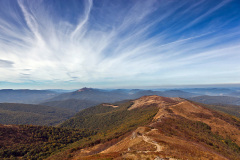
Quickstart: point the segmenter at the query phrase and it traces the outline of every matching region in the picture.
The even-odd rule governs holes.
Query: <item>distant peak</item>
[[[89,88],[86,87],[82,88],[76,91],[78,92],[89,91],[93,90],[93,88]]]

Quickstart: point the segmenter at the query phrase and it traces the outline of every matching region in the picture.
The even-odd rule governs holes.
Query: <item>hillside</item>
[[[185,159],[230,159],[235,160],[239,159],[240,149],[240,123],[239,119],[233,117],[207,108],[197,103],[192,102],[179,98],[168,98],[156,96],[145,96],[132,102],[123,109],[124,106],[108,105],[108,108],[103,106],[89,108],[80,112],[73,118],[63,123],[62,126],[66,127],[83,128],[95,128],[104,133],[96,138],[92,137],[89,142],[79,142],[70,149],[49,158],[52,159],[65,159],[67,155],[70,159],[127,159],[152,159],[156,158]],[[131,121],[137,121],[140,117],[134,114],[149,111],[157,109],[157,112],[152,112],[148,119],[136,124],[131,130],[127,130],[131,125]],[[122,132],[123,136],[110,137],[112,131],[122,130],[122,124],[130,124],[123,130],[129,132]],[[122,112],[127,114],[127,116],[123,116]],[[102,126],[101,129],[97,127]],[[85,145],[89,143],[92,145]]]
[[[59,128],[53,127],[34,126],[24,125],[0,125],[0,159],[7,158],[12,160],[18,157],[22,159],[43,159],[47,157],[54,152],[58,150],[67,146],[67,145],[84,138],[84,137],[88,137],[95,134],[94,132],[86,130],[68,129]]]
[[[157,108],[153,107],[148,107],[133,111],[128,110],[128,109],[132,104],[131,100],[128,102],[120,104],[102,104],[94,107],[88,108],[78,113],[72,118],[66,121],[59,126],[64,127],[81,129],[85,128],[98,131],[104,133],[110,134],[113,130],[116,134],[117,131],[122,132],[123,132],[123,129],[130,130],[136,126],[143,123],[148,120],[152,118],[157,112]]]
[[[23,104],[11,103],[0,103],[0,124],[23,124],[44,125],[52,125],[52,126],[64,121],[69,118],[75,114],[75,112],[67,109],[52,107],[40,105]]]
[[[99,104],[99,103],[92,100],[83,100],[71,99],[67,99],[69,100],[55,101],[51,101],[42,103],[39,105],[42,105],[54,107],[64,108],[77,112],[83,109]]]
[[[205,104],[197,102],[191,101],[192,102],[205,107],[210,109],[224,113],[240,118],[240,105],[236,105],[222,104]]]
[[[0,142],[3,146],[0,146],[0,158],[6,157],[11,157],[12,159],[15,157],[23,156],[24,159],[31,159],[46,158],[51,154],[59,152],[65,154],[59,149],[64,149],[64,147],[71,148],[71,152],[74,152],[75,149],[71,147],[87,146],[91,146],[95,144],[98,144],[104,141],[106,142],[111,139],[118,138],[141,125],[146,124],[156,115],[157,109],[152,107],[138,110],[137,112],[133,111],[126,110],[131,106],[132,102],[126,101],[128,102],[120,102],[116,104],[103,104],[83,110],[71,119],[63,123],[60,128],[50,127],[33,126],[23,125],[25,126],[6,125],[2,126],[2,131],[0,137]],[[76,120],[74,126],[72,126],[72,120]],[[66,154],[67,158],[69,158],[72,156]]]

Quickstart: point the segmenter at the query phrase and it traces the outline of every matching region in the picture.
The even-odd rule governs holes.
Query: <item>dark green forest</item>
[[[67,109],[52,107],[40,105],[25,104],[9,103],[0,103],[0,124],[25,124],[42,125],[53,126],[58,124],[66,120],[71,117],[75,114],[75,112]]]
[[[157,113],[158,109],[157,107],[151,106],[145,108],[141,108],[133,110],[128,110],[128,109],[132,104],[133,103],[130,101],[119,105],[119,107],[114,108],[110,106],[99,105],[94,107],[88,108],[78,113],[72,118],[66,121],[59,126],[63,127],[67,127],[79,129],[87,128],[96,130],[100,132],[109,133],[113,131],[123,131],[123,129],[128,129],[128,130],[136,127],[137,125],[142,124],[142,125],[152,119],[155,114]]]
[[[54,127],[38,126],[25,125],[11,126],[6,126],[0,125],[0,158],[4,159],[13,159],[17,157],[24,159],[42,159],[46,158],[56,151],[61,149],[74,142],[78,141],[83,138],[91,136],[96,134],[96,132],[84,129],[81,130],[77,129],[70,129]]]
[[[42,103],[41,104],[41,105],[54,107],[65,108],[73,111],[78,112],[83,109],[99,104],[99,102],[96,102],[92,100],[85,100],[71,99],[67,99],[69,100],[55,101],[50,101]]]

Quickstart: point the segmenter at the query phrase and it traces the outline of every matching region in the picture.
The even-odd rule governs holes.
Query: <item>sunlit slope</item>
[[[118,139],[118,141],[109,139],[109,141],[94,145],[93,147],[85,147],[71,153],[71,159],[99,159],[103,158],[128,159],[152,159],[156,158],[189,159],[239,159],[240,149],[240,122],[237,118],[211,110],[193,102],[178,98],[168,98],[156,96],[145,96],[132,102],[132,105],[126,108],[128,112],[139,112],[139,110],[154,108],[158,110],[157,114],[147,124],[143,124],[137,128],[137,129],[126,134],[124,138]],[[120,117],[115,117],[113,120],[117,121]],[[128,120],[138,118],[137,116],[131,118]],[[112,112],[117,108],[111,108]],[[73,120],[71,124],[75,124]]]

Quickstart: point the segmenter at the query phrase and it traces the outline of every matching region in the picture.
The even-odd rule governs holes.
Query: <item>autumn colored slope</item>
[[[111,104],[105,103],[85,109],[79,112],[73,117],[56,127],[31,126],[27,125],[0,125],[0,158],[12,159],[16,158],[21,159],[38,159],[61,160],[71,159],[75,160],[94,159],[156,159],[216,159],[225,159],[238,160],[240,153],[240,120],[233,116],[207,108],[207,106],[180,98],[170,98],[158,96],[144,96],[138,99]]]
[[[64,156],[60,154],[55,157],[50,157],[50,159],[90,159],[153,159],[157,158],[176,159],[228,159],[236,160],[240,158],[240,122],[237,118],[204,107],[199,104],[178,98],[169,98],[157,96],[145,96],[132,102],[131,106],[127,107],[127,112],[138,112],[139,110],[151,108],[157,109],[157,112],[153,118],[147,123],[138,126],[136,129],[132,130],[121,137],[109,139],[92,145],[80,147],[70,151],[66,151]],[[81,146],[80,142],[78,145]]]
[[[0,159],[33,159],[31,160],[40,159],[44,159],[51,155],[52,153],[61,149],[74,142],[84,138],[84,137],[88,137],[95,134],[95,132],[87,130],[72,129],[68,129],[53,127],[42,126],[24,125],[0,125]]]

